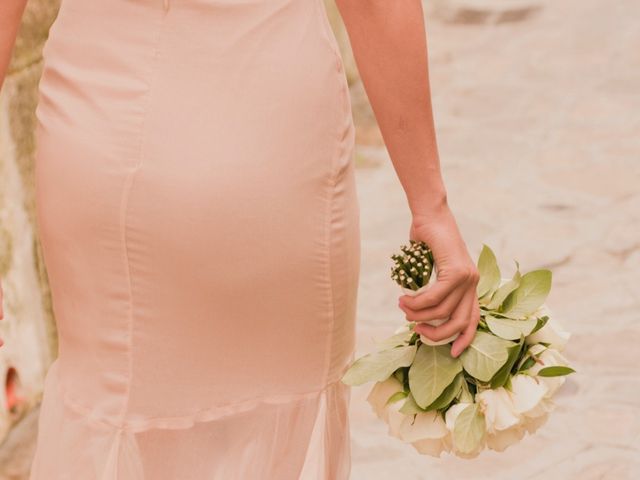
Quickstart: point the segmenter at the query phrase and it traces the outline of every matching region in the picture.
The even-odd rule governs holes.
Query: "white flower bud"
[[[545,315],[549,316],[549,319],[541,329],[534,333],[526,337],[525,342],[528,344],[533,344],[542,342],[549,343],[551,347],[559,350],[563,350],[571,335],[571,333],[565,330],[557,319],[553,315],[551,311],[546,305],[542,305],[537,311],[531,315],[535,317],[540,317]]]

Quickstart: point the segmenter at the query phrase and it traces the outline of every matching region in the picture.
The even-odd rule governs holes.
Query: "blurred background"
[[[553,287],[547,303],[566,329],[574,332],[565,353],[577,373],[570,376],[556,397],[558,406],[545,426],[502,453],[486,452],[474,460],[426,457],[387,434],[385,425],[375,417],[365,399],[371,384],[351,389],[352,479],[468,479],[623,480],[640,478],[640,266],[640,3],[636,0],[425,0],[432,94],[440,154],[449,200],[472,256],[476,259],[484,242],[496,252],[504,276],[511,276],[517,259],[523,271],[544,267],[553,271]],[[0,479],[28,479],[28,467],[33,454],[42,381],[57,348],[46,274],[35,229],[32,166],[37,85],[41,69],[41,49],[59,5],[55,0],[29,0],[9,73],[0,94],[0,270],[5,296],[5,319],[0,322],[0,336],[6,341],[0,352]],[[361,215],[362,261],[359,300],[357,357],[373,349],[375,340],[388,336],[406,320],[397,306],[398,288],[389,277],[390,254],[407,241],[410,218],[403,193],[393,169],[358,75],[341,19],[332,0],[326,0],[327,10],[341,47],[349,81],[357,133],[356,163]]]

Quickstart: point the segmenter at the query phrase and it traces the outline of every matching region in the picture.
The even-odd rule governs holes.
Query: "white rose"
[[[526,415],[534,410],[543,400],[547,394],[548,390],[547,384],[539,379],[525,374],[516,374],[511,379],[511,390],[508,391],[511,398],[514,410],[517,414]]]
[[[530,416],[525,417],[523,422],[523,426],[529,434],[535,433],[539,427],[543,425],[547,421],[548,417],[548,412],[543,412],[543,413],[534,417]],[[545,400],[536,408],[542,411],[546,408],[549,408],[549,400]]]
[[[553,348],[545,348],[537,357],[538,359],[534,365],[527,370],[528,373],[537,377],[535,378],[546,384],[548,390],[544,398],[550,398],[556,391],[566,380],[565,376],[547,377],[537,376],[538,372],[543,368],[554,366],[568,366],[568,360],[557,350]]]
[[[402,439],[400,432],[402,424],[408,416],[398,410],[404,405],[404,399],[400,399],[392,403],[386,407],[386,421],[388,425],[388,433],[389,435],[397,438]]]
[[[411,443],[416,450],[420,453],[436,457],[440,457],[442,452],[449,452],[451,449],[451,443],[450,436],[448,435],[444,437],[439,439],[433,439],[427,438],[418,440]]]
[[[543,305],[531,315],[534,317],[540,317],[545,315],[549,316],[549,319],[545,325],[538,331],[526,337],[525,343],[532,344],[543,342],[551,344],[549,345],[558,350],[563,350],[571,335],[571,333],[565,330],[546,305]]]
[[[388,418],[388,410],[385,406],[386,401],[395,393],[403,390],[403,384],[392,375],[390,377],[383,381],[376,382],[372,388],[366,399],[371,405],[376,416],[386,422]]]
[[[415,418],[413,414],[406,415],[400,426],[399,435],[402,440],[409,443],[423,439],[440,439],[448,434],[448,430],[442,417],[438,412],[434,411],[416,413]]]
[[[520,420],[520,416],[516,411],[513,402],[509,393],[503,386],[496,389],[490,389],[484,390],[476,394],[476,400],[481,406],[485,419],[487,432],[492,433],[498,430],[505,430],[517,424]]]
[[[486,436],[487,447],[496,451],[502,452],[509,446],[516,443],[522,439],[526,431],[525,427],[521,424],[519,424],[504,430],[498,430],[492,433],[488,433]]]

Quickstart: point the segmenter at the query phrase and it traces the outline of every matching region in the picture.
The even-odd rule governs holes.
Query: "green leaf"
[[[528,357],[521,365],[518,369],[518,371],[523,371],[527,370],[535,365],[535,359],[532,357]]]
[[[402,346],[407,344],[413,335],[413,331],[409,330],[407,331],[392,335],[392,336],[377,342],[375,341],[376,347],[379,351],[389,349],[398,346]]]
[[[549,317],[545,315],[536,319],[537,322],[536,325],[530,334],[532,334],[543,328],[546,323],[548,322],[549,318]]]
[[[471,375],[481,381],[488,382],[505,363],[509,356],[509,348],[513,346],[513,342],[497,337],[489,333],[477,331],[473,341],[465,351],[459,357],[465,370]]]
[[[426,412],[426,410],[420,407],[415,401],[415,399],[410,392],[407,397],[405,402],[399,410],[399,412],[407,415],[419,413]]]
[[[484,243],[483,247],[479,256],[477,266],[480,277],[477,287],[477,293],[478,297],[482,297],[489,293],[491,293],[497,289],[501,280],[501,276],[496,257],[491,249]]]
[[[386,401],[385,406],[400,400],[406,397],[407,397],[408,393],[403,391],[398,391],[390,396],[388,400]]]
[[[493,377],[490,382],[491,388],[495,389],[505,385],[510,376],[511,371],[521,352],[525,344],[524,336],[520,338],[520,342],[514,346],[509,348],[509,355],[507,361]]]
[[[462,371],[457,374],[453,381],[450,385],[446,387],[442,394],[431,404],[425,410],[439,410],[449,406],[450,403],[457,397],[460,392],[462,387],[462,383],[466,383],[464,379],[464,375]]]
[[[408,370],[405,366],[400,368],[396,369],[393,374],[394,377],[402,384],[404,384],[406,379],[407,371]]]
[[[547,377],[551,377],[567,375],[576,371],[570,367],[566,366],[550,366],[540,369],[537,374],[538,376]]]
[[[487,306],[488,309],[498,309],[502,304],[508,295],[512,292],[519,287],[521,280],[522,276],[519,270],[517,269],[512,279],[506,282],[498,288],[490,301]]]
[[[450,355],[450,345],[432,346],[421,343],[409,370],[409,383],[411,391],[417,403],[420,407],[425,408],[436,400],[462,369],[462,365],[459,358],[455,358]]]
[[[489,329],[496,335],[504,339],[511,340],[518,340],[522,335],[526,336],[530,335],[537,323],[537,318],[530,318],[522,320],[503,318],[497,318],[486,314],[485,320]]]
[[[531,271],[522,276],[519,287],[509,294],[503,303],[502,313],[512,318],[524,318],[534,312],[545,302],[551,287],[552,274],[550,270],[543,269]]]
[[[484,416],[480,409],[478,404],[474,403],[463,409],[456,419],[453,432],[453,436],[455,445],[458,450],[463,453],[470,453],[477,449],[481,443],[486,433]]]
[[[474,399],[473,395],[470,391],[468,384],[465,378],[463,377],[462,387],[458,396],[458,400],[461,402],[469,403],[473,403]]]
[[[417,347],[414,344],[409,346],[398,347],[368,354],[358,359],[351,365],[342,378],[342,382],[348,385],[360,385],[367,382],[374,381],[383,381],[393,374],[396,369],[411,365],[415,356]]]

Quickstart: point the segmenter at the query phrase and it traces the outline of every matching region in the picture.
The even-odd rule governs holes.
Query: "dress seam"
[[[120,422],[97,416],[93,413],[91,408],[84,405],[71,396],[59,380],[59,375],[54,370],[57,393],[65,406],[89,422],[93,424],[118,430],[137,432],[155,429],[179,430],[188,428],[196,424],[211,421],[253,409],[262,404],[278,404],[307,399],[326,394],[331,388],[340,388],[341,379],[332,380],[321,388],[294,393],[250,398],[243,401],[205,408],[189,414],[180,416],[161,416],[153,417],[145,416],[144,421],[138,422],[125,420]],[[215,410],[226,410],[230,411],[217,415]],[[163,421],[165,425],[156,425]]]
[[[330,319],[325,348],[326,359],[324,368],[323,381],[327,385],[330,381],[329,377],[331,364],[331,359],[333,351],[332,347],[335,340],[334,338],[335,318],[336,314],[335,309],[335,301],[332,263],[333,259],[332,254],[332,239],[331,224],[333,216],[333,203],[336,185],[333,176],[335,158],[330,162],[331,168],[331,173],[329,180],[326,212],[325,219],[325,236],[327,248],[327,279],[329,284],[328,293],[330,309]],[[338,147],[338,155],[340,150]]]
[[[120,214],[121,233],[123,245],[129,300],[128,322],[127,329],[127,353],[128,357],[126,391],[119,424],[124,425],[131,395],[131,386],[133,375],[133,325],[134,321],[133,310],[133,288],[127,236],[127,216],[130,196],[136,176],[143,164],[144,157],[146,122],[150,106],[157,65],[160,52],[159,47],[165,22],[167,11],[163,10],[159,21],[158,30],[153,48],[152,64],[149,70],[149,82],[144,104],[140,129],[140,137],[137,155],[137,162],[126,178],[122,196]]]

